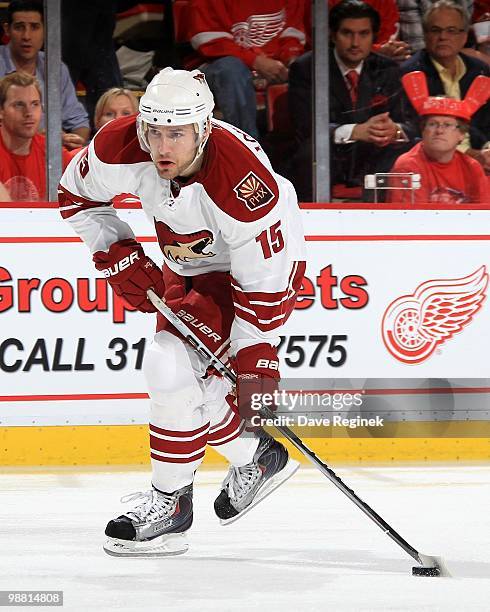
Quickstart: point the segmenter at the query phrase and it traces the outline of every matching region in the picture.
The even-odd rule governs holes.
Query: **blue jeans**
[[[259,135],[256,123],[256,96],[250,69],[239,59],[235,57],[229,56],[215,60],[205,67],[203,71],[215,98],[217,105],[222,112],[225,121],[239,128],[258,140]]]

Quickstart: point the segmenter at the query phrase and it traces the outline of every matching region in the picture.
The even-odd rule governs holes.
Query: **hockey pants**
[[[191,347],[185,343],[171,325],[159,313],[154,341],[146,352],[143,369],[151,402],[150,417],[150,442],[153,486],[162,491],[172,492],[193,482],[194,473],[204,458],[206,445],[212,446],[233,465],[241,466],[251,462],[259,441],[244,429],[244,423],[232,406],[225,399],[232,389],[226,380],[206,370],[207,366]],[[190,278],[183,278],[164,268],[165,299],[174,312],[186,312],[187,323],[209,348],[220,356],[226,353],[230,329],[234,314],[229,277],[227,273],[212,273]]]

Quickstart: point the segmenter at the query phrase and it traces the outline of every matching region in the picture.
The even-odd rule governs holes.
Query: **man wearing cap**
[[[403,76],[402,81],[407,94],[420,116],[420,124],[422,140],[409,151],[398,158],[392,169],[391,173],[420,174],[420,188],[414,191],[404,187],[408,177],[392,176],[390,184],[393,188],[390,194],[390,201],[401,203],[444,203],[457,204],[476,203],[481,204],[490,202],[488,183],[482,167],[475,159],[457,150],[468,132],[471,115],[487,100],[490,87],[489,77],[478,76],[464,101],[441,97],[429,97],[425,75],[419,71]]]
[[[460,2],[453,0],[439,0],[428,8],[423,17],[425,48],[416,53],[399,67],[403,74],[421,70],[426,74],[430,96],[446,96],[462,100],[465,96],[475,78],[479,75],[490,76],[490,68],[483,62],[462,52],[467,40],[470,23],[469,16]],[[470,127],[458,150],[477,159],[484,169],[490,170],[490,154],[484,152],[485,145],[490,139],[490,104],[486,104],[472,118]],[[409,105],[404,110],[406,122],[415,119],[414,109]]]

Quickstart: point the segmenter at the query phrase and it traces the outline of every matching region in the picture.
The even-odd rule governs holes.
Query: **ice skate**
[[[115,556],[136,557],[149,557],[179,555],[189,550],[185,532],[191,527],[193,519],[192,484],[172,493],[168,494],[153,489],[144,493],[140,492],[123,497],[121,501],[126,502],[139,500],[139,503],[133,509],[113,520],[109,521],[105,531],[108,539],[104,545],[104,549],[107,554]]]
[[[266,497],[296,472],[300,464],[289,457],[287,449],[271,437],[266,437],[261,440],[252,462],[242,467],[231,466],[227,476],[223,482],[222,489],[214,504],[215,511],[222,525],[232,523],[242,516]]]

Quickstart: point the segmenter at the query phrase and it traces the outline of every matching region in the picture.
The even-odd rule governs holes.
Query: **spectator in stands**
[[[421,118],[422,141],[414,146],[410,151],[400,156],[394,164],[392,172],[396,173],[419,174],[421,187],[413,193],[415,203],[446,203],[457,204],[490,202],[488,182],[481,165],[469,156],[456,150],[468,132],[470,119],[474,111],[490,97],[490,78],[479,76],[478,81],[470,91],[469,100],[461,101],[445,97],[428,97],[425,75],[420,71],[404,75],[403,84]],[[412,203],[412,194],[408,189],[393,189],[390,195],[391,202]],[[390,182],[394,186],[399,186],[403,178],[393,177]]]
[[[12,73],[0,79],[0,181],[7,189],[13,201],[37,201],[46,199],[46,164],[45,159],[46,147],[45,136],[38,133],[42,114],[41,89],[36,77],[23,73]],[[69,161],[68,152],[63,149],[63,168]]]
[[[373,46],[373,51],[387,56],[400,61],[407,59],[410,55],[410,50],[408,44],[399,39],[398,33],[400,17],[396,1],[394,0],[366,0],[366,3],[372,6],[379,13],[381,18],[379,31],[376,36],[376,40]],[[304,0],[305,4],[305,22],[307,29],[307,40],[309,40],[311,31],[311,12],[312,4],[311,0]],[[342,0],[328,0],[329,9],[331,9]]]
[[[490,68],[486,63],[461,52],[467,40],[469,25],[468,15],[459,3],[452,0],[438,0],[424,13],[423,22],[426,49],[421,50],[401,66],[402,74],[420,70],[427,74],[429,93],[433,96],[445,95],[452,98],[463,99],[474,80],[479,74],[490,76]],[[490,167],[490,156],[482,151],[484,144],[490,140],[490,103],[486,103],[472,118],[469,130],[458,149],[477,159],[485,169]],[[416,116],[415,110],[408,105],[407,113]]]
[[[190,13],[191,18],[190,27],[191,43],[207,64],[201,67],[223,115],[224,120],[240,128],[255,138],[259,137],[256,119],[256,97],[254,85],[254,74],[266,83],[283,83],[288,81],[288,68],[291,62],[304,51],[305,35],[303,29],[303,3],[297,0],[250,0],[246,2],[238,2],[231,0],[191,0]]]
[[[399,25],[400,17],[397,5],[395,0],[366,0],[379,14],[381,19],[380,24],[380,28],[373,46],[373,51],[402,62],[410,57],[411,51],[409,45],[404,41],[400,39],[399,32]],[[329,5],[332,6],[340,2],[340,0],[329,0]]]
[[[422,22],[422,16],[431,6],[437,0],[397,0],[400,20],[400,27],[399,38],[407,43],[413,53],[425,47],[425,43]],[[458,0],[470,17],[472,15],[474,0]]]
[[[94,126],[97,131],[109,122],[123,116],[128,116],[138,112],[139,103],[134,93],[130,90],[123,88],[112,88],[102,94],[95,107],[94,118]],[[121,193],[114,198],[113,202],[116,207],[127,204],[135,204],[139,203],[139,199],[134,195],[126,193]],[[70,156],[74,157],[83,147],[70,152]]]
[[[331,175],[332,185],[341,184],[347,187],[359,187],[363,185],[363,178],[366,173],[387,171],[398,154],[408,146],[407,141],[410,135],[405,126],[401,124],[401,91],[398,65],[394,60],[372,53],[372,47],[380,22],[379,14],[372,6],[359,0],[345,0],[332,9],[329,16],[330,37],[333,45],[329,53],[330,77],[330,96]],[[312,191],[311,89],[312,55],[307,53],[293,63],[290,68],[289,91],[290,110],[299,144],[298,152],[293,162],[291,177],[302,200],[311,201]]]
[[[113,119],[123,116],[127,116],[138,112],[138,101],[134,93],[128,89],[120,88],[111,88],[100,96],[95,107],[94,120],[95,129],[98,130],[104,125]]]
[[[124,116],[128,116],[138,112],[138,101],[134,93],[130,90],[123,88],[111,88],[102,94],[97,102],[94,113],[94,128],[96,132],[107,123],[114,119]],[[71,158],[75,157],[84,147],[80,147],[70,150],[69,154]]]
[[[36,77],[42,89],[44,89],[45,73],[44,54],[41,50],[44,38],[43,17],[43,3],[36,0],[11,0],[7,10],[7,22],[4,26],[5,32],[10,39],[9,45],[0,46],[0,77],[16,71],[21,71]],[[75,89],[68,72],[66,65],[62,64],[61,69],[61,92],[63,140],[63,145],[69,149],[75,148],[84,144],[89,136],[90,131],[87,113],[76,97]]]
[[[86,104],[89,116],[93,116],[96,102],[105,91],[113,87],[123,87],[123,81],[115,51],[113,37],[115,25],[117,4],[116,0],[62,0],[62,50],[63,58],[69,69],[72,80],[75,84],[81,81],[86,89]]]

